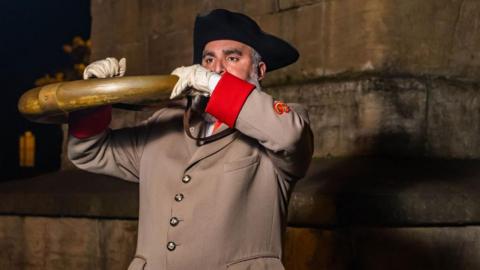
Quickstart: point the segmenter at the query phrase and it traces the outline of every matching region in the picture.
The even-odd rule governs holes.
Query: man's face
[[[264,63],[260,62],[258,66],[253,67],[254,60],[252,57],[252,48],[246,44],[232,40],[215,40],[217,41],[212,41],[206,44],[203,53],[202,62],[202,66],[212,71],[222,75],[225,71],[243,80],[250,80],[252,72],[258,72],[258,78],[260,81],[263,77],[266,67]],[[258,68],[258,71],[254,70]]]

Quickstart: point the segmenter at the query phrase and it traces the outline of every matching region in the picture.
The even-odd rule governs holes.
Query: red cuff
[[[222,76],[211,96],[205,111],[230,127],[234,127],[237,118],[246,100],[250,94],[255,89],[255,85],[234,76],[228,73],[222,74]]]
[[[112,105],[108,105],[88,110],[82,110],[73,112],[69,114],[69,133],[73,136],[80,139],[88,138],[98,134],[105,130],[108,126],[111,120]]]

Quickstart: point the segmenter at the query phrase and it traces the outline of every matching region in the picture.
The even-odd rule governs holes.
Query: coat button
[[[181,193],[179,193],[175,195],[175,201],[179,202],[183,200],[184,199],[184,195]]]
[[[185,183],[189,183],[191,181],[191,177],[189,175],[185,175],[184,177],[183,175],[182,182]]]
[[[171,251],[175,250],[176,246],[177,245],[173,242],[168,242],[167,244],[167,248],[170,252]]]
[[[170,220],[170,224],[171,226],[175,226],[178,225],[179,221],[179,219],[175,217],[172,217]]]

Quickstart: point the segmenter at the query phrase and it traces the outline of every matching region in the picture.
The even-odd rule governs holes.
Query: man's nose
[[[214,70],[213,71],[218,74],[223,75],[224,72],[225,74],[225,67],[223,61],[216,61],[214,68]]]

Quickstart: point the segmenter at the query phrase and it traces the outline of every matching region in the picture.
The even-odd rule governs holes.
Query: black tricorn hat
[[[232,12],[224,9],[216,9],[205,15],[200,15],[196,17],[194,31],[194,64],[200,64],[202,60],[203,49],[208,42],[216,40],[233,40],[241,42],[248,45],[256,50],[262,56],[262,61],[266,63],[267,71],[271,71],[294,63],[299,57],[298,51],[286,41],[264,32],[260,28],[254,20],[244,14]]]

